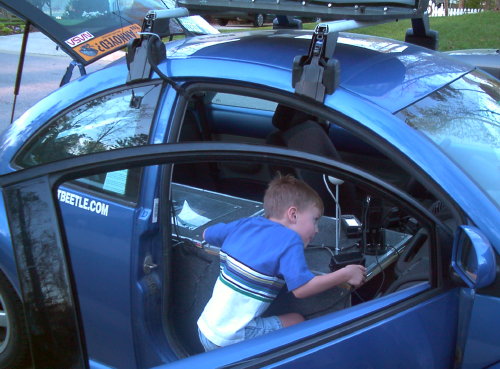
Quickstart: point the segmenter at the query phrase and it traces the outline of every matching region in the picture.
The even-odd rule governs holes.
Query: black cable
[[[185,90],[169,77],[162,72],[158,67],[158,62],[153,61],[153,55],[152,51],[154,42],[160,42],[161,46],[159,51],[166,54],[166,49],[164,44],[159,35],[154,33],[146,33],[150,36],[147,39],[148,44],[147,47],[147,59],[152,68],[158,75],[162,79],[171,85],[174,89],[177,92],[183,96],[186,96]],[[158,41],[153,41],[152,36],[156,36]]]
[[[371,197],[368,195],[366,198],[362,216],[362,252],[365,253],[367,244],[366,246],[367,238],[366,240],[367,224],[367,218]]]
[[[335,306],[342,302],[342,300],[344,300],[342,309],[343,309],[347,308],[347,304],[353,288],[351,285],[350,288],[345,295],[338,298],[334,299],[334,301],[326,307],[320,310],[316,310],[308,314],[303,315],[307,319],[311,318],[313,316],[320,314],[324,314],[327,312],[335,310],[335,311],[342,310],[340,309],[335,309]],[[341,290],[344,288],[337,285],[337,289]]]
[[[351,245],[352,246],[344,247],[342,249],[342,251],[348,250],[354,248],[359,248],[359,244],[357,242]]]

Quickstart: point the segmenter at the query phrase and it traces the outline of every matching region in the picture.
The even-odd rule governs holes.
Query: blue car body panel
[[[500,340],[500,333],[498,329],[498,323],[495,318],[498,316],[498,309],[500,305],[500,299],[496,297],[480,295],[475,295],[473,309],[471,314],[472,318],[469,324],[469,328],[466,348],[464,354],[464,358],[463,368],[468,369],[484,367],[488,367],[492,363],[498,363],[500,360],[500,345],[497,345]],[[497,344],[491,344],[496,342]]]
[[[395,112],[416,101],[467,73],[472,67],[459,63],[455,63],[435,52],[387,39],[377,44],[372,42],[369,36],[346,34],[341,34],[334,55],[341,64],[340,86],[391,112]],[[290,71],[293,60],[296,55],[306,55],[310,40],[306,35],[290,38],[280,37],[280,31],[261,31],[242,35],[238,33],[221,37],[223,41],[203,43],[204,38],[200,38],[198,43],[191,41],[181,42],[167,54],[169,59],[163,72],[168,74],[170,70],[177,76],[226,78],[251,82],[292,91]],[[232,66],[233,60],[245,65],[240,67]],[[251,53],[246,52],[251,48],[256,50]],[[259,48],[252,47],[258,41]],[[279,47],[280,53],[272,52]],[[269,67],[276,68],[270,72]],[[216,38],[210,35],[209,40]],[[223,47],[224,53],[219,52]]]
[[[454,358],[449,354],[454,351],[453,343],[457,333],[456,324],[458,313],[458,290],[454,289],[409,309],[368,325],[364,328],[336,339],[322,341],[318,338],[318,343],[311,348],[304,347],[299,344],[294,348],[293,343],[300,342],[303,337],[303,331],[293,327],[245,342],[237,346],[230,346],[223,348],[220,355],[215,351],[192,357],[169,365],[168,368],[180,368],[193,367],[216,368],[238,361],[245,362],[248,358],[284,345],[290,345],[298,352],[291,357],[262,367],[285,368],[295,368],[299,367],[322,368],[335,366],[344,367],[378,367],[437,368],[452,367]],[[366,303],[363,307],[354,307],[348,312],[337,312],[305,322],[303,328],[308,330],[313,337],[334,329],[336,326],[389,305],[391,299],[387,297],[379,300]],[[405,292],[408,296],[427,286],[419,286]],[[415,351],[419,353],[415,361]]]

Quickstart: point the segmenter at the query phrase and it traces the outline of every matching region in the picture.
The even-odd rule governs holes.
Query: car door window
[[[162,84],[152,84],[123,89],[93,98],[73,108],[68,112],[54,119],[23,148],[15,158],[15,164],[24,168],[77,156],[126,147],[144,145],[148,143],[151,126]],[[129,169],[83,178],[77,181],[80,186],[106,193],[129,200],[136,199],[138,182],[140,175],[139,170]]]
[[[344,310],[356,305],[417,285],[431,286],[430,260],[431,238],[432,229],[388,197],[378,194],[371,194],[369,202],[358,216],[339,208],[339,218],[335,214],[327,214],[320,219],[318,233],[305,250],[305,254],[309,269],[316,275],[322,275],[352,263],[363,263],[368,269],[368,282],[360,289],[351,289],[345,284],[309,298],[299,300],[284,288],[266,311],[265,316],[285,314],[291,312],[300,313],[308,320]],[[237,185],[231,186],[216,183],[213,189],[208,191],[202,183],[184,183],[176,172],[190,172],[197,163],[176,164],[173,169],[174,182],[171,186],[170,208],[173,212],[171,233],[172,279],[169,288],[172,299],[169,308],[169,326],[185,350],[191,354],[202,352],[197,336],[196,322],[209,299],[214,285],[219,275],[219,248],[204,242],[202,234],[207,227],[221,222],[226,223],[245,217],[265,217],[262,200],[264,195],[265,185],[259,187],[243,175]],[[359,202],[365,201],[370,189],[361,184],[356,184],[338,175],[310,169],[309,173],[325,178],[324,185],[331,194],[323,200],[325,205],[335,203],[336,186],[328,181],[328,174],[345,180],[340,186],[354,186],[359,192]],[[230,162],[212,161],[204,163],[208,167],[217,168],[229,166],[244,168],[252,164],[252,160],[231,160]],[[259,160],[260,164],[269,171],[268,180],[279,174],[273,171],[276,163]],[[279,173],[298,173],[298,167],[281,163]],[[336,219],[340,219],[338,238]],[[233,190],[237,186],[238,196]],[[367,228],[360,227],[363,222]]]

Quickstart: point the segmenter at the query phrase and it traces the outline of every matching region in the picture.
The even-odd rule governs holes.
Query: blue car
[[[500,282],[498,265],[500,252],[500,81],[490,74],[423,46],[343,31],[355,24],[399,18],[416,18],[406,40],[432,46],[437,40],[426,21],[426,4],[407,2],[358,9],[312,4],[342,19],[349,13],[353,20],[320,24],[315,31],[280,29],[221,34],[179,9],[149,11],[143,23],[128,17],[149,2],[134,1],[119,10],[104,8],[68,12],[31,1],[0,0],[0,5],[24,17],[53,38],[81,67],[127,44],[127,55],[104,69],[68,82],[31,108],[0,136],[0,367],[83,368],[437,368],[494,368],[500,364]],[[365,264],[368,282],[356,289],[342,285],[310,298],[298,299],[284,289],[263,315],[301,312],[306,322],[206,353],[198,340],[196,322],[210,296],[219,272],[219,249],[203,241],[203,230],[212,224],[263,215],[262,200],[267,183],[278,174],[294,174],[311,185],[321,196],[326,208],[317,235],[304,251],[310,270],[318,276],[352,263]],[[299,3],[282,1],[282,6],[297,8],[297,15],[310,16]],[[159,37],[174,35],[180,29],[189,36],[164,43]],[[185,0],[178,3],[196,11],[195,1]],[[264,1],[258,12],[271,12]]]

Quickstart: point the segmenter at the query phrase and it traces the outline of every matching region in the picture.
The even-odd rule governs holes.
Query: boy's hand
[[[349,279],[348,279],[346,283],[356,288],[362,285],[366,280],[366,269],[364,266],[360,265],[351,264],[343,268],[347,274]]]
[[[298,298],[306,298],[317,294],[336,286],[340,286],[346,283],[355,288],[363,284],[366,279],[366,268],[361,265],[356,265],[352,264],[333,272],[313,277],[309,282],[293,290],[293,294]]]

